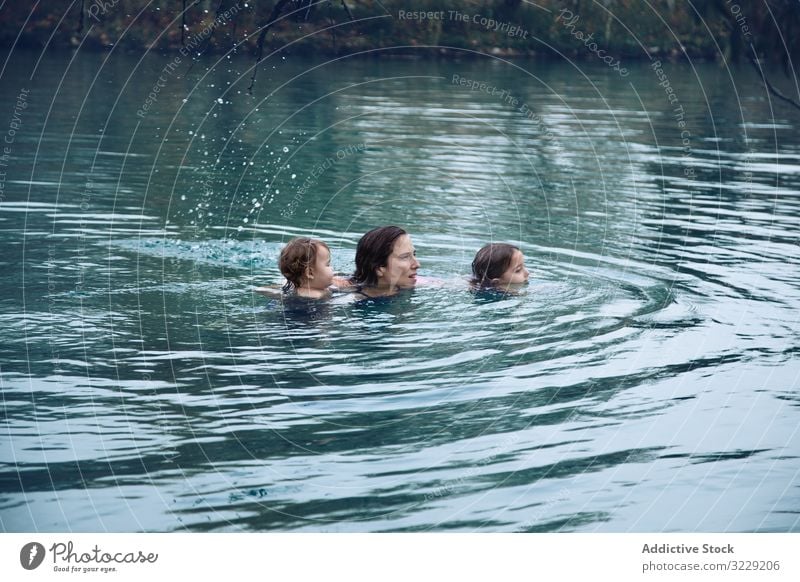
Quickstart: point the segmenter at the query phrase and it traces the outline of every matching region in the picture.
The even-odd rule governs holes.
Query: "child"
[[[472,263],[473,285],[480,287],[503,287],[507,289],[512,285],[520,285],[527,282],[529,273],[524,264],[524,256],[518,247],[503,243],[492,243],[486,245],[478,251]]]
[[[279,260],[279,267],[287,282],[283,289],[287,293],[293,291],[297,296],[316,299],[327,298],[331,293],[329,287],[334,281],[334,274],[330,262],[330,248],[323,242],[316,239],[303,237],[291,240],[281,252]]]

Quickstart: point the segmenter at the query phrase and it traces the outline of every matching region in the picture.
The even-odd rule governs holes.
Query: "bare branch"
[[[181,33],[181,43],[182,47],[185,47],[185,41],[186,19],[186,0],[182,0],[182,10]]]
[[[341,0],[341,3],[345,10],[351,22],[355,22],[355,19],[349,8],[346,3],[345,0]]]
[[[332,0],[328,0],[328,17],[331,24],[330,29],[332,37],[332,41],[334,53],[337,53],[337,43],[335,26],[335,22],[332,15]]]
[[[85,4],[85,0],[81,0],[80,13],[79,22],[76,33],[79,34],[83,31],[84,25],[84,16]]]
[[[800,109],[800,103],[785,95],[772,85],[763,70],[758,59],[758,55],[751,41],[750,46],[752,54],[748,56],[750,61],[757,72],[768,91],[778,98],[798,109]]]
[[[278,19],[283,9],[291,0],[278,0],[271,12],[265,25],[260,32],[257,43],[257,55],[250,86],[248,88],[248,92],[252,93],[256,78],[259,63],[260,63],[263,58],[263,49],[266,36],[270,28]]]
[[[208,37],[203,40],[203,42],[196,55],[193,55],[191,63],[185,74],[188,75],[200,57],[206,53],[213,37],[216,27],[212,27]],[[225,0],[220,0],[215,13],[214,23],[219,22],[220,15],[224,4]]]

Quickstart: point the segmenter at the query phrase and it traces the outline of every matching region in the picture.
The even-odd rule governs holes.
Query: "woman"
[[[357,287],[354,295],[368,298],[394,295],[399,289],[412,288],[417,284],[417,274],[420,264],[416,257],[416,252],[409,236],[402,228],[395,226],[384,226],[368,231],[358,242],[355,259],[356,269],[350,281]]]

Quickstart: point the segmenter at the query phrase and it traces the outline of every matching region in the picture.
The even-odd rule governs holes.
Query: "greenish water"
[[[21,90],[28,90],[16,124],[0,205],[2,260],[0,375],[0,528],[4,531],[698,531],[797,531],[800,527],[798,314],[800,310],[800,145],[796,113],[769,100],[750,71],[705,64],[664,66],[671,94],[649,63],[631,64],[628,78],[599,65],[480,59],[445,61],[348,58],[333,62],[273,58],[264,63],[254,95],[248,95],[250,58],[214,58],[169,69],[172,57],[14,52],[0,73],[0,131],[6,137]],[[447,281],[382,301],[301,308],[251,293],[254,286],[280,282],[276,255],[291,236],[314,235],[330,243],[336,270],[351,272],[356,241],[367,229],[397,223],[410,232],[422,264],[420,275]],[[524,249],[531,284],[517,297],[474,296],[463,283],[475,251],[489,241],[510,241]]]

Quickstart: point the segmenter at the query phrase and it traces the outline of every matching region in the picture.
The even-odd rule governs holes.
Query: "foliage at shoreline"
[[[255,52],[259,33],[278,6],[278,17],[264,38],[264,55],[279,49],[284,54],[344,54],[373,51],[377,54],[413,52],[437,55],[466,55],[472,52],[510,56],[544,56],[562,54],[572,59],[593,58],[587,47],[592,43],[614,58],[681,58],[684,54],[692,58],[737,60],[751,53],[751,42],[763,60],[780,62],[789,70],[790,60],[800,57],[800,11],[792,0],[652,0],[537,0],[536,4],[522,0],[341,0],[318,2],[303,0],[151,0],[78,0],[69,4],[55,0],[42,0],[37,3],[6,2],[0,10],[0,39],[6,47],[21,46],[110,50],[113,46],[132,51],[155,50],[169,52],[187,48],[193,52]]]

